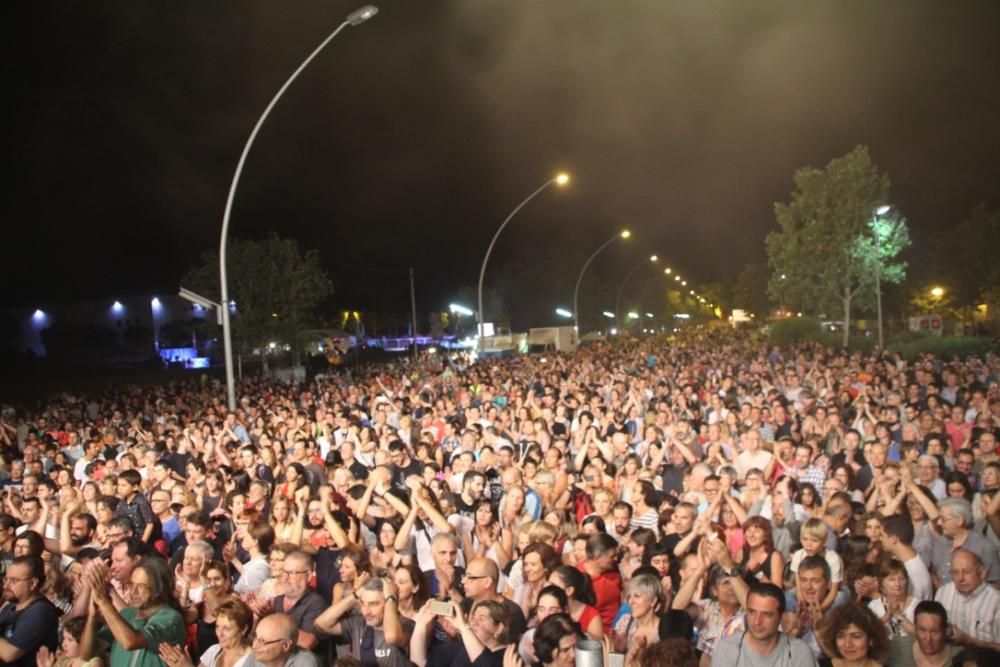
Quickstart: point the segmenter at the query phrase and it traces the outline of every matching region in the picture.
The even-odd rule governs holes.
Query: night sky
[[[510,209],[562,168],[573,173],[570,189],[545,191],[511,223],[496,247],[486,283],[545,274],[531,298],[553,306],[571,304],[572,284],[584,258],[623,226],[635,232],[631,242],[612,246],[595,265],[594,281],[615,282],[652,251],[697,283],[735,277],[746,262],[764,260],[763,238],[774,226],[773,203],[789,199],[795,168],[821,165],[863,143],[892,182],[892,203],[910,220],[916,261],[932,232],[964,218],[976,203],[1000,204],[1000,3],[993,1],[670,2],[665,1],[382,0],[379,14],[365,25],[345,29],[291,87],[257,138],[237,194],[231,234],[258,238],[271,229],[319,252],[336,285],[338,305],[360,308],[408,306],[405,268],[415,267],[420,311],[443,310],[463,286],[474,286],[487,242]],[[6,147],[9,169],[3,207],[2,301],[10,306],[176,289],[181,276],[203,251],[216,247],[227,190],[243,144],[265,105],[300,62],[361,2],[326,1],[122,2],[30,2],[7,6]]]

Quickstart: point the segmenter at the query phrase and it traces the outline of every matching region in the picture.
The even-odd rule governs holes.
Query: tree
[[[264,240],[230,240],[227,253],[227,267],[230,297],[236,304],[236,312],[231,321],[235,349],[247,353],[272,341],[280,341],[291,344],[297,358],[299,332],[311,326],[313,313],[317,306],[334,292],[332,283],[319,264],[318,253],[314,250],[303,253],[295,240],[283,239],[273,233]],[[204,253],[202,264],[190,270],[183,278],[183,286],[216,300],[220,298],[218,251]]]
[[[910,242],[905,221],[897,217],[875,219],[874,211],[888,200],[889,178],[873,165],[866,147],[859,146],[845,156],[831,160],[824,170],[805,166],[794,174],[795,189],[789,203],[775,203],[775,214],[780,229],[769,234],[766,240],[768,262],[772,272],[769,288],[772,297],[782,302],[800,305],[815,312],[841,307],[844,319],[844,345],[848,345],[852,307],[864,307],[874,302],[874,267],[879,263],[883,282],[900,282],[905,275],[905,262],[894,260]],[[878,248],[874,239],[877,232],[879,240]]]
[[[768,295],[768,282],[769,276],[767,264],[753,262],[744,266],[737,279],[737,285],[734,291],[732,307],[742,309],[750,313],[759,314],[760,317],[764,317],[770,309],[770,301]]]
[[[950,294],[958,308],[970,308],[984,302],[996,304],[996,295],[1000,288],[1000,277],[994,256],[995,250],[1000,244],[1000,210],[990,210],[981,204],[972,209],[969,218],[940,232],[932,245],[932,253],[929,263],[931,271],[927,281],[947,283],[951,286]]]

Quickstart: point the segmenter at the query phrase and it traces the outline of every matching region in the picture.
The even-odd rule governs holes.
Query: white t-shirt
[[[908,586],[908,593],[918,601],[933,599],[933,587],[931,577],[927,567],[919,556],[915,556],[903,564],[907,572],[909,581]]]

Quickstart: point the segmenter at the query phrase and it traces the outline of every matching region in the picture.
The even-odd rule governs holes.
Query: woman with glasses
[[[247,605],[237,598],[224,603],[218,607],[215,630],[218,641],[202,654],[199,661],[200,667],[243,667],[252,656],[250,645],[250,635],[253,628],[253,613]],[[169,667],[194,667],[193,663],[181,646],[163,643],[159,648],[159,657]]]

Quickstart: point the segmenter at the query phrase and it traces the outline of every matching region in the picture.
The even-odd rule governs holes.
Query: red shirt
[[[611,632],[612,624],[620,606],[620,602],[622,587],[622,582],[620,574],[617,569],[596,575],[590,575],[582,563],[578,568],[583,574],[591,578],[596,598],[595,606],[601,617],[606,635]]]

